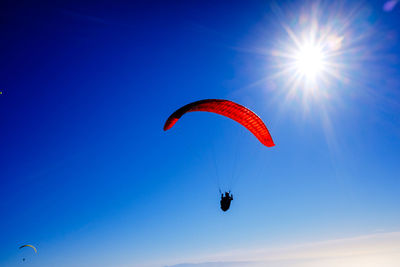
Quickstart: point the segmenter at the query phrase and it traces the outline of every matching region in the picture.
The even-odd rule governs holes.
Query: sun
[[[324,63],[325,56],[322,50],[318,45],[310,43],[305,44],[300,46],[294,56],[294,61],[293,63],[297,73],[308,80],[314,80],[319,77],[317,76],[322,73],[325,67],[326,67]]]
[[[316,27],[311,27],[302,31],[296,31],[287,27],[285,28],[288,38],[284,42],[280,42],[280,47],[272,52],[275,59],[276,69],[275,77],[280,77],[283,82],[283,88],[288,88],[289,96],[302,95],[306,97],[311,96],[318,98],[326,93],[330,85],[336,78],[340,78],[341,65],[337,63],[341,52],[343,37],[331,31],[327,32],[322,32]]]
[[[346,47],[348,34],[345,28],[343,28],[334,20],[320,20],[317,11],[314,11],[309,14],[304,13],[297,19],[298,23],[292,24],[287,24],[285,20],[280,21],[280,26],[282,30],[282,35],[278,37],[276,42],[272,45],[272,49],[268,51],[271,60],[268,64],[273,67],[270,76],[277,82],[281,83],[282,92],[286,94],[288,99],[302,99],[304,103],[312,101],[310,99],[318,101],[326,98],[335,93],[334,86],[344,78],[348,69],[346,56],[351,50]]]

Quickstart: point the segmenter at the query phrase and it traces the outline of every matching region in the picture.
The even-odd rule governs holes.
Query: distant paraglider
[[[275,145],[269,132],[263,121],[252,111],[245,107],[229,100],[215,99],[206,99],[190,103],[180,108],[170,115],[164,126],[164,131],[166,131],[173,127],[176,122],[186,113],[197,111],[201,111],[215,113],[227,117],[239,123],[252,133],[262,144],[268,147],[272,147]],[[225,195],[221,193],[221,209],[225,212],[230,208],[230,204],[234,197],[229,192],[225,192]]]
[[[33,245],[27,244],[25,245],[23,245],[19,247],[19,249],[26,248],[24,247],[29,247],[33,249],[35,253],[36,254],[37,254],[37,250]],[[24,261],[27,259],[23,258],[23,262]]]
[[[23,245],[18,248],[21,249],[27,247],[31,247],[35,252],[36,253],[37,253],[37,249],[32,245],[26,244],[27,245]]]

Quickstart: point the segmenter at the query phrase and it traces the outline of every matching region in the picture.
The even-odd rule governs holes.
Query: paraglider
[[[232,194],[231,196],[229,192],[225,192],[225,196],[224,194],[221,194],[221,200],[220,202],[221,208],[225,213],[230,207],[231,201],[233,200],[233,196]]]
[[[21,249],[25,247],[31,247],[35,252],[36,253],[37,253],[37,249],[32,245],[26,244],[27,245],[23,245],[18,248]]]
[[[275,146],[269,131],[263,121],[251,110],[243,106],[232,101],[219,99],[204,99],[206,100],[201,100],[190,103],[180,108],[170,115],[164,125],[164,131],[170,130],[182,116],[187,113],[197,111],[201,111],[215,113],[227,117],[239,123],[252,133],[262,144],[268,147],[272,147]],[[221,209],[225,212],[230,208],[230,204],[234,197],[229,192],[225,192],[225,195],[221,193]]]
[[[35,253],[36,254],[37,254],[37,250],[33,245],[27,244],[25,245],[23,245],[19,247],[19,249],[26,248],[24,247],[29,247],[33,249]],[[23,258],[23,262],[24,261],[27,259]]]
[[[185,114],[189,112],[200,111],[210,112],[218,114],[229,118],[241,124],[247,129],[263,144],[268,147],[271,147],[275,145],[269,132],[267,128],[261,119],[253,112],[247,108],[234,102],[228,100],[216,99],[205,99],[188,104],[180,108],[173,113],[167,120],[164,126],[164,131],[166,131],[173,127],[174,124]]]

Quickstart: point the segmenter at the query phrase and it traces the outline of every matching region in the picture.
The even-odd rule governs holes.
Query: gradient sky
[[[398,240],[384,245],[399,248],[400,214],[400,57],[400,8],[394,0],[389,11],[384,1],[357,2],[329,1],[148,1],[127,3],[116,1],[14,1],[1,1],[0,8],[0,134],[0,266],[38,266],[42,267],[163,266],[191,262],[226,261],[239,250],[248,256],[232,257],[232,261],[249,260],[252,251],[289,246],[379,234],[393,236]],[[282,58],[276,56],[276,51],[285,52],[291,41],[287,28],[296,33],[307,29],[310,16],[316,18],[321,28],[328,28],[342,40],[335,56],[335,73],[311,92],[300,84],[295,87],[290,85],[291,74],[281,74]],[[166,118],[181,105],[204,98],[230,99],[253,109],[266,123],[277,146],[265,148],[253,136],[237,123],[213,114],[198,113],[185,116],[168,133],[162,130]],[[234,199],[230,210],[224,214],[219,208],[218,183],[233,190]],[[38,248],[38,255],[17,248],[26,242]]]

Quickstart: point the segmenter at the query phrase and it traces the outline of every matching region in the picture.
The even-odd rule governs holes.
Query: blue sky
[[[248,261],[256,251],[319,242],[365,237],[358,247],[381,246],[374,235],[390,237],[381,250],[383,257],[399,244],[400,154],[399,5],[387,12],[383,8],[385,1],[346,2],[278,1],[214,2],[200,1],[128,3],[119,2],[45,1],[2,1],[0,8],[1,49],[0,88],[1,137],[0,142],[0,266],[163,266],[184,263]],[[265,121],[277,146],[268,149],[237,123],[213,114],[196,113],[185,116],[168,133],[162,130],[164,122],[173,111],[189,102],[207,98],[229,99],[249,107]],[[328,32],[335,40],[329,59],[329,69],[314,84],[298,79],[288,69],[287,57],[293,49],[293,38],[318,24],[318,32]],[[218,184],[232,190],[235,198],[229,211],[223,214],[219,207]],[[26,242],[38,247],[38,255],[17,249]]]

